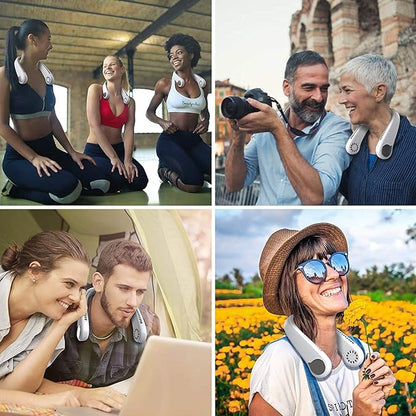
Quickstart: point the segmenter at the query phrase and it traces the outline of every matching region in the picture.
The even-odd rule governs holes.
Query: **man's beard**
[[[130,319],[129,318],[125,318],[118,320],[116,320],[114,316],[111,313],[109,307],[110,305],[107,299],[105,292],[105,287],[104,289],[101,298],[100,302],[103,309],[113,324],[118,328],[126,328],[128,327],[130,323]]]
[[[314,123],[324,114],[325,108],[325,100],[319,103],[315,100],[311,99],[312,100],[306,100],[302,102],[298,101],[294,93],[293,89],[291,89],[289,97],[289,103],[290,107],[299,118],[305,122],[310,124]],[[317,109],[317,111],[312,111],[306,108],[306,106],[312,107]]]

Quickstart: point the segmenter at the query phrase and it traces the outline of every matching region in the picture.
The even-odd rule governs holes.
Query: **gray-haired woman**
[[[406,117],[400,115],[389,106],[396,89],[397,72],[392,62],[380,55],[372,54],[366,54],[350,60],[341,70],[339,103],[344,105],[347,110],[352,124],[358,126],[347,143],[346,148],[347,152],[354,155],[350,166],[344,173],[341,185],[341,192],[346,198],[349,204],[382,205],[412,205],[416,203],[416,170],[414,162],[416,158],[416,127],[411,125]]]

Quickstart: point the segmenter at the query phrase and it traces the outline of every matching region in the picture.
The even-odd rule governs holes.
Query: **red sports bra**
[[[127,104],[124,104],[124,108],[122,113],[118,116],[115,116],[110,107],[108,100],[101,97],[100,102],[100,106],[101,124],[107,126],[115,128],[121,128],[128,120],[129,110]]]

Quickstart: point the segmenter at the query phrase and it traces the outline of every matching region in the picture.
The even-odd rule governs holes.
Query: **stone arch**
[[[378,2],[376,2],[373,0],[357,0],[358,8],[358,12],[360,33],[360,37],[362,41],[370,36],[379,35],[381,28],[381,24],[379,14]]]
[[[325,59],[329,66],[333,64],[334,60],[333,54],[332,39],[331,10],[329,2],[326,0],[317,0],[315,9],[312,12],[312,26],[307,36],[311,35],[308,41],[308,46],[310,43],[312,49],[321,54]]]
[[[306,27],[304,23],[300,23],[299,36],[299,49],[302,50],[306,50],[307,48],[306,29]]]

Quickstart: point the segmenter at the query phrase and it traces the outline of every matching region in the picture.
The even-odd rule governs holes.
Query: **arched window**
[[[57,117],[61,124],[64,131],[67,133],[68,129],[68,88],[60,85],[54,84],[54,91],[56,99],[55,110]]]
[[[313,29],[311,32],[311,48],[322,55],[326,61],[328,65],[332,65],[334,60],[333,54],[332,41],[331,7],[327,0],[319,0],[313,14]],[[309,37],[308,39],[308,47],[309,45]]]
[[[134,133],[157,133],[161,132],[161,128],[158,124],[154,123],[147,119],[146,115],[146,111],[152,98],[154,94],[154,91],[150,89],[144,89],[135,88],[133,91],[133,97],[135,101],[135,122]],[[162,104],[156,110],[156,116],[163,118],[162,109]]]

